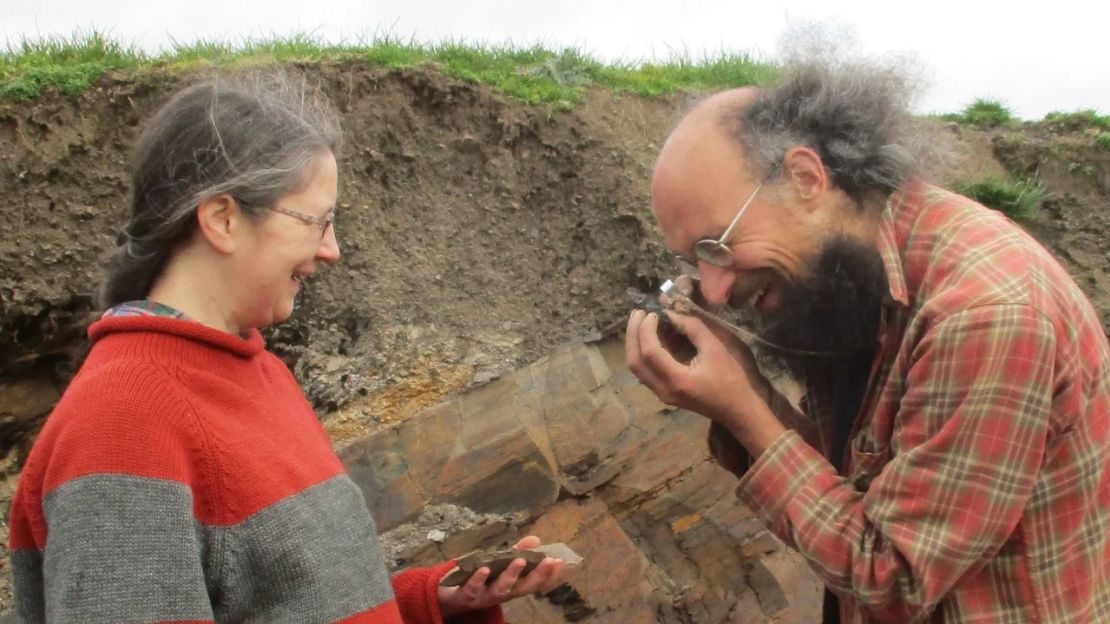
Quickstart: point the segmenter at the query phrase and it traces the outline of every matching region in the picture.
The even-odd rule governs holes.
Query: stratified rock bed
[[[665,407],[624,368],[622,342],[611,338],[600,343],[567,345],[532,365],[351,444],[340,453],[353,478],[362,487],[383,536],[383,549],[394,568],[438,562],[483,547],[512,543],[524,534],[535,534],[550,542],[565,542],[585,559],[564,588],[548,597],[520,599],[505,607],[509,622],[556,623],[571,621],[626,623],[813,622],[820,612],[822,590],[802,559],[768,533],[758,518],[732,495],[737,479],[710,461],[705,448],[706,420],[699,416]]]

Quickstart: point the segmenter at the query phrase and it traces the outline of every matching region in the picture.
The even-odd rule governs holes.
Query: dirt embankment
[[[687,105],[685,95],[653,100],[596,90],[572,112],[551,113],[427,70],[395,71],[348,64],[291,68],[322,84],[341,114],[347,142],[341,163],[339,232],[344,256],[337,266],[324,269],[304,293],[293,319],[268,335],[271,346],[289,362],[338,445],[531,362],[559,344],[597,334],[626,317],[628,287],[651,288],[672,270],[648,207],[648,179],[659,143]],[[175,76],[105,79],[99,87],[77,97],[46,96],[30,103],[0,103],[0,389],[0,455],[7,478],[0,486],[0,502],[5,508],[23,449],[70,377],[93,306],[100,257],[109,249],[127,208],[126,157],[140,124],[183,80]],[[1043,124],[987,133],[952,127],[937,127],[963,154],[950,175],[991,170],[1041,178],[1051,193],[1029,228],[1057,254],[1098,308],[1105,327],[1110,328],[1110,154],[1082,129]]]
[[[1099,314],[1104,328],[1110,336],[1110,149],[1095,141],[1096,134],[1085,128],[1061,123],[1044,123],[1015,130],[999,131],[992,139],[994,157],[1012,174],[1040,179],[1050,192],[1041,210],[1026,227],[1054,253],[1091,300]]]

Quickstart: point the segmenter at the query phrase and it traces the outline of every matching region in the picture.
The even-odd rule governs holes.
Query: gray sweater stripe
[[[40,551],[32,549],[17,549],[10,552],[10,561],[12,569],[13,589],[14,594],[21,599],[16,601],[16,612],[19,617],[18,621],[28,623],[45,622],[45,607],[43,593],[43,581],[42,556]]]
[[[174,481],[115,474],[96,474],[75,479],[56,488],[42,501],[49,534],[44,552],[14,551],[13,566],[41,567],[45,574],[45,587],[17,587],[25,621],[69,621],[94,622],[196,620],[290,623],[334,622],[392,599],[392,590],[376,540],[376,532],[360,490],[343,473],[262,509],[234,526],[204,526],[195,521],[190,488]],[[23,578],[36,579],[33,569],[29,571]]]
[[[375,527],[360,489],[343,473],[255,513],[236,526],[206,528],[210,543],[223,545],[226,556],[221,575],[223,592],[216,610],[217,621],[251,621],[281,623],[321,623],[332,622],[369,609],[393,599],[392,588],[378,544]]]
[[[211,620],[200,557],[200,544],[192,511],[192,499],[189,489],[181,483],[125,475],[97,474],[68,481],[49,493],[42,502],[48,529],[43,559],[45,576],[45,613],[47,621],[82,622],[138,622],[164,620]]]

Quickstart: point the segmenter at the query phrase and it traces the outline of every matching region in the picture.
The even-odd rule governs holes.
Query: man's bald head
[[[719,92],[699,102],[683,119],[672,133],[672,138],[685,130],[693,130],[715,126],[719,129],[728,130],[727,121],[738,117],[740,112],[748,107],[757,100],[761,92],[760,88],[752,87],[743,87]]]
[[[693,206],[734,205],[746,186],[737,182],[751,181],[754,185],[756,176],[751,175],[742,148],[733,131],[734,121],[744,109],[758,99],[759,88],[747,87],[717,93],[701,102],[684,117],[668,137],[657,160],[652,179],[652,199],[657,217],[665,220],[672,214],[684,214]],[[660,212],[659,207],[673,207],[678,209]]]
[[[684,163],[689,170],[703,170],[707,161],[720,163],[721,158],[738,160],[738,164],[743,164],[743,155],[740,145],[732,131],[741,112],[757,100],[760,90],[754,87],[745,87],[717,93],[699,103],[683,118],[667,139],[657,161],[657,169],[668,169]]]

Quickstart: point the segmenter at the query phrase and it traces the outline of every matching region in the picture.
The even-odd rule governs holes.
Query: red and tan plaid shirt
[[[916,182],[893,195],[884,212],[878,242],[890,284],[890,301],[884,308],[879,350],[841,474],[829,463],[832,418],[820,380],[809,379],[808,421],[796,423],[749,468],[736,490],[741,499],[763,515],[779,537],[803,553],[825,584],[840,597],[842,622],[1110,623],[1110,347],[1092,306],[1051,254],[1003,216],[941,189]]]

